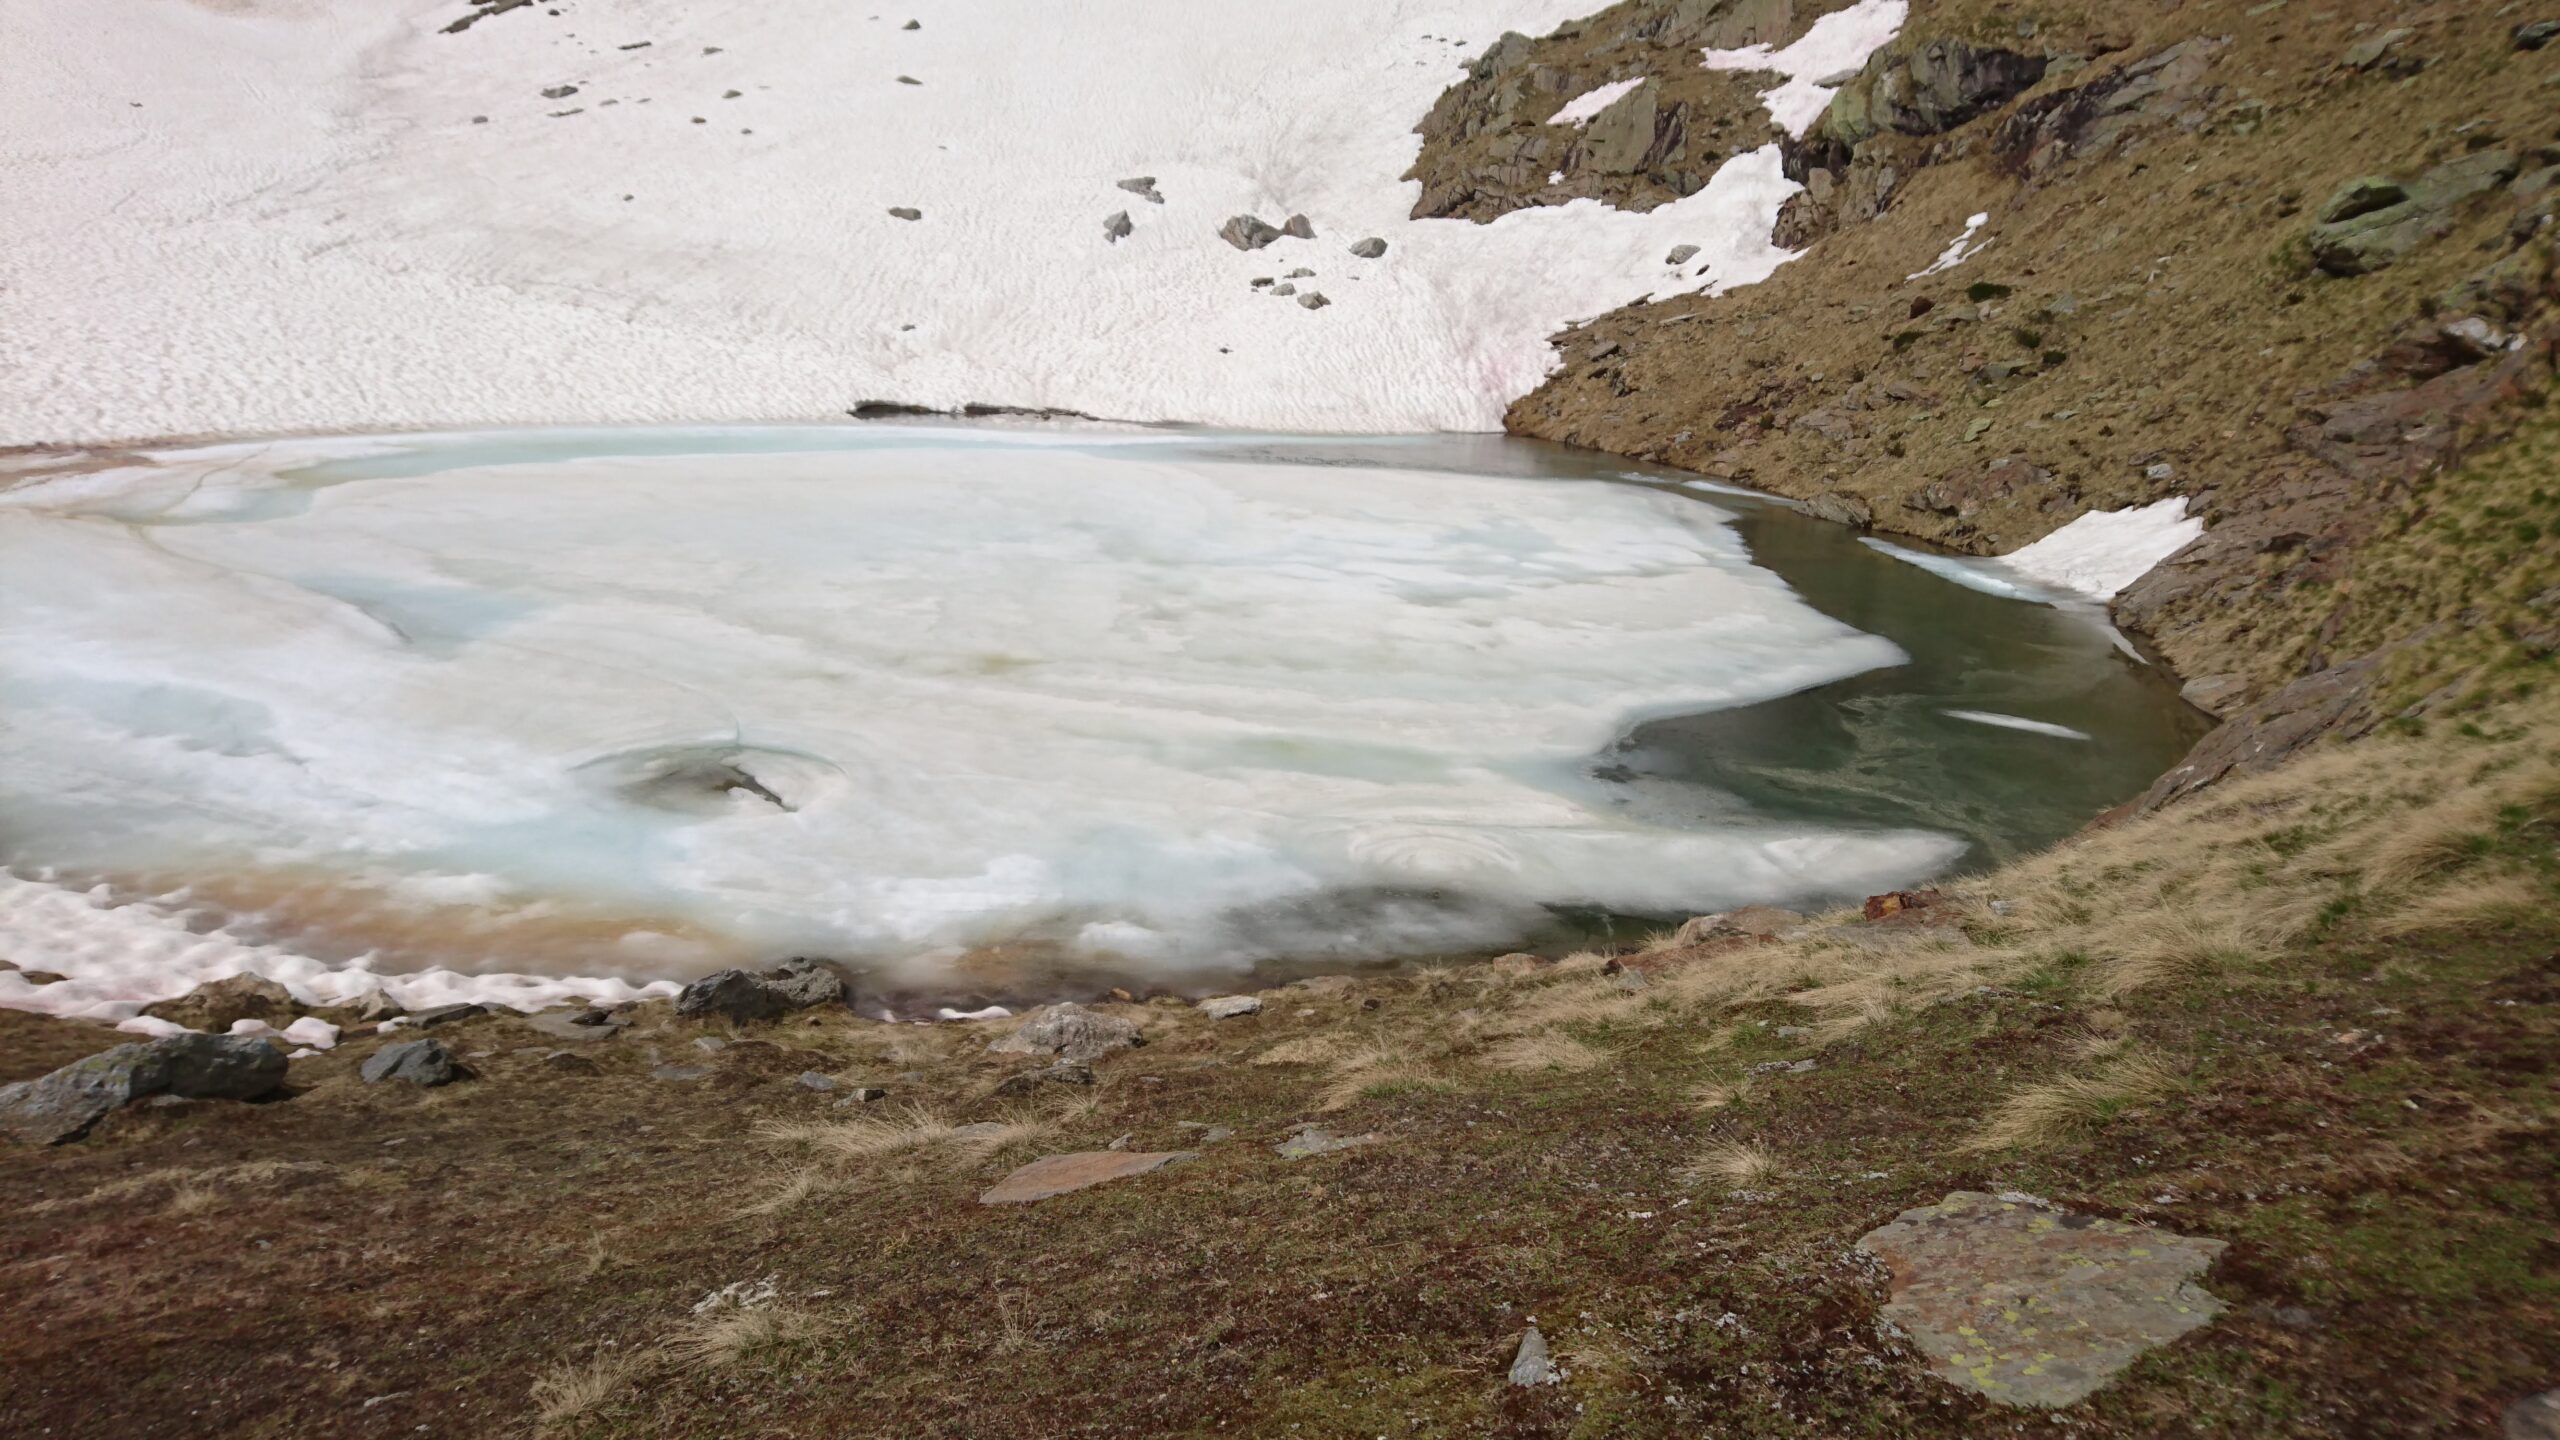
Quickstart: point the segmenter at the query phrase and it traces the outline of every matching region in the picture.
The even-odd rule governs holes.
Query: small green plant
[[[2011,287],[1990,281],[1976,281],[1968,286],[1965,293],[1970,301],[1981,303],[2006,297],[2013,293]]]

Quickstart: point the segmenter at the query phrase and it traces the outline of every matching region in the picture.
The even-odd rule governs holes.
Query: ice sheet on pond
[[[617,446],[536,434],[236,447],[0,496],[0,780],[9,864],[179,880],[238,909],[337,907],[341,929],[456,924],[456,969],[532,970],[548,944],[634,977],[683,973],[734,947],[804,947],[926,969],[984,947],[1032,943],[1168,975],[1278,954],[1359,957],[1500,942],[1551,903],[1659,913],[1902,881],[1948,859],[1943,836],[1754,821],[1671,830],[1590,802],[1570,772],[1639,717],[1759,702],[1899,661],[1895,646],[1822,616],[1750,560],[1716,508],[1660,491],[1397,468],[1391,447],[1351,464],[1268,464],[1251,442],[1039,439],[880,429],[716,432]],[[244,944],[221,961],[256,969],[286,946]],[[0,939],[31,909],[0,905]]]

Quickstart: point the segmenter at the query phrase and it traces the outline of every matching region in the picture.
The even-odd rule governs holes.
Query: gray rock
[[[1201,1000],[1196,1006],[1200,1011],[1214,1019],[1223,1020],[1256,1014],[1263,1008],[1261,999],[1253,996],[1225,996]]]
[[[2513,44],[2519,51],[2538,51],[2560,36],[2560,20],[2547,19],[2518,25],[2512,33]]]
[[[1284,282],[1270,287],[1269,293],[1274,296],[1281,297],[1294,296],[1297,292],[1297,287],[1291,283]]]
[[[910,86],[921,86],[923,82],[911,76],[902,74],[895,77],[897,83]]]
[[[676,1009],[679,1016],[720,1018],[739,1023],[750,1023],[821,1005],[849,1003],[850,986],[843,971],[827,961],[796,957],[762,973],[729,968],[687,984],[677,997]]]
[[[2507,1409],[2502,1418],[2503,1440],[2560,1440],[2560,1387],[2519,1400]]]
[[[1283,279],[1293,280],[1312,277],[1317,273],[1313,270],[1305,267],[1300,267],[1287,272]]]
[[[1891,1297],[1880,1316],[1911,1337],[1941,1378],[2003,1404],[2059,1409],[2087,1397],[2140,1355],[2212,1320],[2225,1307],[2193,1282],[2226,1246],[2221,1243],[2069,1212],[2027,1195],[1954,1192],[1937,1205],[1914,1208],[1858,1240],[1859,1248],[1881,1259],[1892,1271]]]
[[[1291,1137],[1275,1146],[1274,1151],[1284,1159],[1295,1160],[1335,1153],[1380,1142],[1384,1138],[1373,1132],[1350,1136],[1337,1136],[1316,1125],[1302,1125]]]
[[[1559,1377],[1551,1358],[1547,1344],[1539,1328],[1533,1322],[1524,1332],[1508,1375],[1509,1383],[1519,1387],[1536,1387],[1555,1383]]]
[[[582,1054],[568,1050],[553,1050],[540,1057],[543,1068],[556,1073],[589,1076],[600,1074],[601,1068],[594,1060]]]
[[[542,98],[553,100],[563,99],[578,94],[579,87],[573,84],[564,84],[546,88],[539,92]]]
[[[1742,938],[1770,938],[1803,924],[1806,917],[1798,912],[1773,906],[1753,905],[1731,911],[1690,918],[1673,934],[1674,945],[1693,945],[1719,939]]]
[[[1263,248],[1280,238],[1283,232],[1251,214],[1241,214],[1230,218],[1219,230],[1219,236],[1239,250],[1251,251]]]
[[[816,1071],[804,1071],[796,1079],[795,1083],[802,1088],[822,1093],[829,1093],[838,1088],[836,1081],[830,1077]]]
[[[1116,181],[1118,188],[1138,195],[1151,203],[1164,204],[1164,198],[1156,189],[1156,178],[1152,176],[1140,176]]]
[[[1872,523],[1872,508],[1865,498],[1848,492],[1835,490],[1818,494],[1807,502],[1808,513],[1819,519],[1860,528],[1868,528]]]
[[[421,1038],[386,1046],[367,1058],[360,1067],[360,1076],[365,1083],[376,1084],[397,1080],[427,1088],[442,1086],[464,1078],[465,1073],[439,1040]]]
[[[427,1029],[474,1018],[488,1014],[488,1006],[476,1003],[461,1003],[429,1008],[410,1015],[407,1022],[411,1028]]]
[[[2351,46],[2343,55],[2341,63],[2344,68],[2359,70],[2370,69],[2392,50],[2411,37],[2414,32],[2405,28],[2392,28],[2368,37]]]
[[[845,1095],[834,1102],[835,1108],[845,1108],[856,1105],[876,1102],[885,1099],[888,1093],[884,1088],[875,1086],[859,1086],[853,1088]]]
[[[256,1019],[281,1028],[303,1011],[286,987],[265,977],[244,973],[200,984],[183,997],[146,1006],[140,1013],[197,1030],[215,1033],[227,1032],[240,1019]]]
[[[1669,265],[1682,265],[1700,253],[1700,247],[1694,244],[1682,244],[1674,247],[1666,254],[1665,263]]]
[[[920,221],[922,217],[921,209],[899,206],[901,207],[889,207],[887,213],[896,218],[908,221]]]
[[[254,1100],[274,1093],[282,1084],[288,1068],[284,1054],[261,1037],[182,1035],[143,1043],[122,1045],[61,1067],[36,1079],[0,1086],[0,1135],[20,1143],[50,1145],[77,1139],[110,1111],[157,1096],[202,1099]]]
[[[1013,1031],[988,1045],[991,1054],[1049,1054],[1073,1061],[1089,1062],[1116,1049],[1142,1044],[1141,1027],[1128,1019],[1094,1012],[1070,1001],[1036,1011]]]
[[[1015,1096],[1033,1093],[1050,1085],[1061,1084],[1091,1087],[1095,1082],[1095,1075],[1090,1065],[1079,1061],[1061,1059],[1050,1065],[1010,1076],[997,1087],[995,1094],[999,1096]]]
[[[692,1082],[708,1076],[711,1072],[709,1067],[668,1064],[661,1064],[653,1067],[649,1073],[653,1079],[665,1082],[678,1083]]]
[[[1299,295],[1296,302],[1303,308],[1313,310],[1324,308],[1331,303],[1327,297],[1320,292],[1310,292]]]
[[[627,1022],[616,1016],[601,1016],[601,1012],[560,1009],[542,1012],[523,1018],[525,1025],[551,1038],[575,1044],[589,1044],[611,1039]],[[602,1017],[594,1021],[585,1018],[592,1015]]]
[[[1368,237],[1355,242],[1347,249],[1358,258],[1372,259],[1381,258],[1388,248],[1387,242],[1381,237]]]
[[[1114,243],[1119,239],[1129,236],[1134,228],[1129,213],[1124,210],[1108,216],[1102,224],[1107,242]]]
[[[1308,218],[1302,214],[1292,214],[1282,227],[1282,234],[1301,239],[1315,239],[1315,232]]]
[[[695,1048],[707,1054],[715,1054],[726,1048],[729,1042],[723,1036],[700,1036],[691,1041]]]
[[[2197,677],[2186,682],[2181,689],[2181,697],[2198,708],[2220,715],[2232,708],[2248,694],[2249,683],[2245,676],[2235,673],[2219,673]]]

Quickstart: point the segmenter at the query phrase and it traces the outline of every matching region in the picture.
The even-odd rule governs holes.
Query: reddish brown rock
[[[1177,1162],[1197,1158],[1197,1152],[1150,1152],[1098,1151],[1046,1156],[1016,1169],[980,1196],[980,1204],[987,1205],[1034,1202],[1117,1179],[1145,1174]]]

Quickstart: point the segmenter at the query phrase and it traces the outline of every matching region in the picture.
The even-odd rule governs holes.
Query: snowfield
[[[836,417],[860,399],[1072,408],[1107,417],[1312,430],[1486,429],[1549,369],[1558,328],[1652,293],[1748,284],[1789,258],[1766,238],[1789,184],[1771,147],[1733,159],[1700,194],[1641,216],[1589,201],[1510,214],[1493,224],[1409,220],[1416,123],[1469,59],[1507,28],[1542,34],[1594,0],[1236,5],[1184,0],[1044,0],[871,7],[820,0],[656,0],[529,7],[447,34],[462,0],[85,0],[0,6],[11,99],[0,111],[0,443],[488,424]],[[1791,72],[1852,66],[1899,23],[1901,0],[1868,0],[1771,62]],[[1249,211],[1274,224],[1303,212],[1317,233],[1247,254],[1217,238],[1224,220]],[[1303,267],[1330,305],[1314,311],[1249,285]],[[1666,275],[1658,257],[1675,244],[1701,245],[1705,277]],[[1825,95],[1799,74],[1785,85],[1790,120]],[[1113,244],[1103,221],[1123,210],[1135,232]],[[1155,176],[1160,205],[1116,184]],[[1370,235],[1389,241],[1375,261],[1347,251]]]

